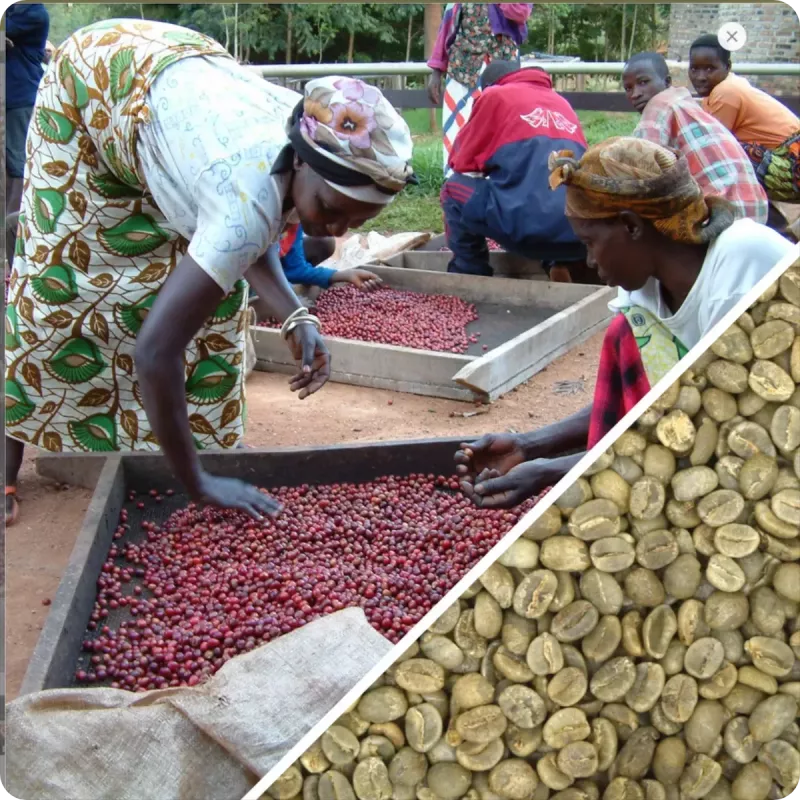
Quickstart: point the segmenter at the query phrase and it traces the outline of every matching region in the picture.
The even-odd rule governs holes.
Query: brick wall
[[[668,58],[687,63],[690,43],[703,33],[716,33],[720,26],[726,22],[735,21],[742,25],[747,33],[747,43],[744,48],[731,54],[735,68],[736,61],[757,62],[797,62],[800,58],[800,21],[797,15],[789,6],[779,2],[771,3],[675,3],[671,4],[669,36]],[[798,78],[764,76],[748,78],[765,91],[775,93],[799,94]],[[678,83],[685,83],[685,71]]]

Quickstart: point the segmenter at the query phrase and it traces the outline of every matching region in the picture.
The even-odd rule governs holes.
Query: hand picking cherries
[[[199,684],[232,658],[322,616],[348,606],[361,606],[372,626],[395,643],[534,505],[535,499],[511,511],[477,509],[459,492],[456,478],[418,474],[405,477],[383,477],[367,483],[285,487],[272,492],[285,508],[278,520],[257,522],[241,512],[191,505],[173,513],[161,526],[143,521],[144,537],[133,535],[125,508],[97,584],[98,592],[84,647],[87,655],[75,676],[78,683],[101,683],[134,691]],[[164,500],[156,491],[143,495],[129,494],[130,508]]]
[[[465,353],[471,344],[478,342],[478,334],[467,334],[465,326],[479,318],[475,306],[459,298],[445,295],[431,295],[382,287],[373,292],[363,292],[350,285],[337,285],[323,292],[317,300],[314,313],[320,318],[324,335],[336,337],[436,351],[448,351],[454,353]],[[281,327],[276,321],[268,321],[264,327]]]

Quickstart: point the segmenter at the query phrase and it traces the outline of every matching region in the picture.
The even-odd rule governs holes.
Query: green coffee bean
[[[491,789],[502,797],[509,798],[509,800],[527,800],[536,788],[538,781],[537,775],[532,766],[522,759],[508,759],[495,766],[489,774],[489,785]]]

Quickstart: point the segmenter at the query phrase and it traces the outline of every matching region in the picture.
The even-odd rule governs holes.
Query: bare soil
[[[476,410],[471,404],[331,383],[323,391],[301,402],[289,392],[285,376],[254,372],[248,383],[248,426],[246,443],[250,446],[299,446],[436,437],[472,436],[480,433],[530,430],[568,416],[588,404],[592,399],[602,339],[602,332],[569,353],[476,416],[462,416]],[[18,523],[6,532],[6,700],[11,700],[18,695],[24,673],[66,565],[91,497],[89,490],[59,486],[35,474],[34,454],[27,454],[20,481],[21,514]]]

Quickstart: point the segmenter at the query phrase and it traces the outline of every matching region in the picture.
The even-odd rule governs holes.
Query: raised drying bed
[[[403,252],[382,261],[384,265],[397,268],[445,272],[452,257],[452,252],[442,252],[440,248],[446,245],[446,238],[442,235],[432,239],[417,249]],[[495,277],[547,281],[547,275],[539,261],[531,260],[511,253],[500,251],[491,251],[489,255],[489,262]],[[373,269],[368,264],[367,269]]]
[[[96,477],[94,493],[70,558],[31,659],[22,686],[21,695],[52,688],[64,688],[74,685],[75,668],[86,655],[82,648],[97,592],[97,582],[129,491],[154,489],[162,492],[178,485],[162,455],[132,454],[110,456],[58,454],[39,457],[37,467],[40,473],[58,481],[84,485]],[[403,476],[415,473],[452,474],[454,465],[453,456],[461,439],[446,439],[261,450],[241,450],[200,454],[203,466],[214,474],[242,479],[266,487],[343,482],[363,482],[390,475]],[[186,495],[165,497],[161,506],[148,505],[143,511],[130,510],[128,519],[133,537],[142,534],[142,521],[161,522],[188,502]]]
[[[479,340],[463,355],[335,338],[326,339],[332,358],[332,380],[350,384],[466,401],[478,400],[493,401],[541,370],[558,357],[606,326],[611,316],[607,303],[614,297],[614,290],[605,287],[459,275],[413,269],[370,267],[390,287],[424,293],[456,296],[476,305],[480,319],[468,325],[467,333],[482,332]],[[255,327],[253,331],[257,361],[256,369],[290,373],[297,367],[278,330]]]

